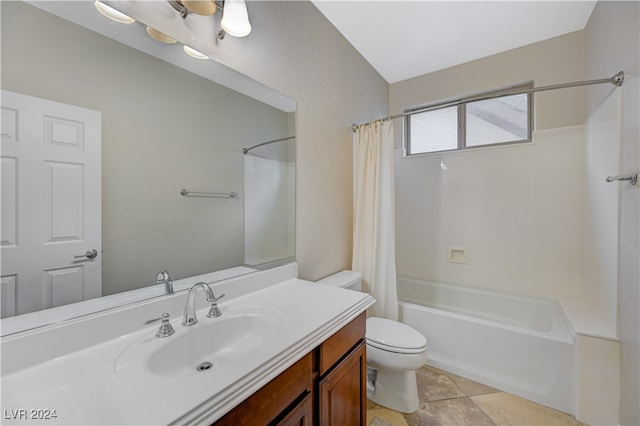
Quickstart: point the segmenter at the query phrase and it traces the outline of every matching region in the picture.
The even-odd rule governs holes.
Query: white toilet
[[[366,350],[368,385],[368,399],[382,406],[405,413],[411,413],[417,409],[419,404],[415,371],[426,363],[427,357],[427,340],[423,335],[408,325],[399,322],[377,317],[368,317],[366,324]],[[357,291],[361,291],[361,273],[353,271],[342,271],[317,282],[322,284],[335,286]]]

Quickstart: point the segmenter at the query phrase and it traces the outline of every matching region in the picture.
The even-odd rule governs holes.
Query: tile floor
[[[367,414],[367,425],[372,426],[466,426],[501,426],[514,425],[531,426],[535,425],[546,426],[558,425],[569,426],[586,426],[570,415],[495,389],[450,373],[426,365],[417,372],[420,405],[416,412],[408,415],[387,409],[368,401]]]

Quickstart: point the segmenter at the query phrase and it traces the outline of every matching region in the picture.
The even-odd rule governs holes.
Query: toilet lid
[[[366,338],[367,344],[385,350],[396,352],[416,353],[425,350],[427,346],[427,340],[421,333],[406,324],[382,318],[371,317],[366,320]]]

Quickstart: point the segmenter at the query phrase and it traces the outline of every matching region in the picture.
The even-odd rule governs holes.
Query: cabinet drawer
[[[246,426],[266,425],[273,420],[299,397],[302,393],[311,388],[312,384],[312,354],[310,353],[271,381],[216,422],[214,426],[221,426],[225,425],[234,426],[248,425]]]
[[[320,376],[324,375],[337,362],[365,337],[366,327],[366,313],[364,312],[320,345],[319,352],[319,372]]]

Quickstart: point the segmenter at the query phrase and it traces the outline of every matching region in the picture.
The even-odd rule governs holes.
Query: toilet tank
[[[335,286],[348,289],[357,291],[361,291],[361,284],[362,276],[359,272],[347,270],[344,270],[320,280],[316,282],[320,284]]]

